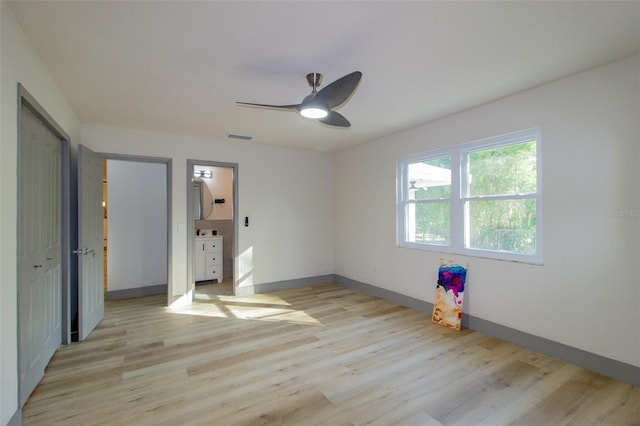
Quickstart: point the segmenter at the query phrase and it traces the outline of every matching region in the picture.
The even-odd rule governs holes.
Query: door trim
[[[172,258],[172,222],[172,162],[172,158],[135,155],[99,152],[105,160],[114,160],[147,163],[166,164],[166,180],[167,224],[166,230],[167,240],[167,306],[170,306],[173,301]]]
[[[193,230],[193,226],[195,219],[193,189],[193,176],[194,166],[198,165],[205,166],[231,168],[233,171],[232,188],[233,198],[232,202],[233,216],[233,226],[234,238],[232,250],[233,263],[233,284],[234,294],[236,294],[238,282],[237,268],[239,231],[238,210],[238,163],[233,163],[187,159],[186,193],[187,197],[187,281],[188,284],[187,291],[191,293],[190,301],[193,301],[195,296],[195,276],[194,272],[195,264],[195,255],[194,251],[195,239],[195,233]]]

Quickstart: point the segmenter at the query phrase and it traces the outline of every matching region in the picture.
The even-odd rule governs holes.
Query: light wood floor
[[[219,296],[231,296],[234,294],[233,283],[233,279],[226,277],[219,283],[215,281],[207,281],[195,284],[195,294],[194,299],[198,301],[206,301],[215,299]]]
[[[162,425],[289,424],[312,425],[471,425],[640,424],[640,389],[470,330],[456,332],[431,323],[430,316],[332,284],[328,284],[247,297],[224,297],[173,311],[163,306],[166,296],[106,302],[106,318],[85,342],[62,347],[54,356],[43,379],[23,409],[23,425]]]

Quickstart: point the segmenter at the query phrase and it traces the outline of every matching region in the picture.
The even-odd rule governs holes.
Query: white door
[[[104,317],[104,269],[103,224],[102,189],[103,157],[82,145],[78,145],[78,243],[76,253],[78,257],[78,338],[82,342]]]
[[[23,405],[44,374],[46,365],[61,342],[62,306],[61,267],[61,171],[62,141],[42,121],[23,105],[21,111],[19,154],[19,221],[18,243],[19,247],[18,308],[19,380],[19,403]]]

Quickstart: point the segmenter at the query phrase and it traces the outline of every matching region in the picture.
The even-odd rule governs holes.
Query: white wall
[[[0,138],[0,314],[0,399],[0,424],[4,424],[17,412],[17,311],[17,273],[16,269],[17,241],[16,228],[17,216],[17,83],[21,82],[26,88],[71,138],[73,144],[78,142],[79,122],[74,112],[42,64],[16,20],[6,1],[0,1],[0,8]]]
[[[235,275],[244,287],[259,284],[329,274],[333,273],[332,158],[330,153],[272,147],[235,141],[220,141],[176,135],[89,125],[81,125],[82,142],[92,149],[100,152],[136,155],[149,155],[172,158],[172,268],[173,296],[179,296],[187,292],[187,232],[193,232],[193,227],[187,224],[187,176],[186,159],[238,163],[238,205],[241,224],[237,238],[240,256]],[[244,227],[244,216],[249,216],[250,226]]]
[[[167,284],[167,233],[166,164],[112,160],[107,160],[107,191],[108,195],[107,236],[108,255],[107,260],[107,290],[111,291]]]
[[[640,57],[633,58],[582,73],[338,153],[334,162],[336,274],[432,303],[440,257],[468,264],[468,282],[464,311],[477,317],[640,367],[640,292],[639,288],[640,188]],[[396,246],[396,158],[537,126],[542,129],[542,152],[544,220],[544,266],[538,266],[401,248]],[[635,211],[636,215],[621,217],[608,215],[623,210]]]

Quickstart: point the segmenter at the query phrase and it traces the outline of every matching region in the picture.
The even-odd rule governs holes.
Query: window
[[[448,149],[401,158],[398,162],[398,245],[405,247],[464,254],[500,259],[533,263],[542,263],[542,213],[540,147],[540,130],[534,129],[457,146]]]

